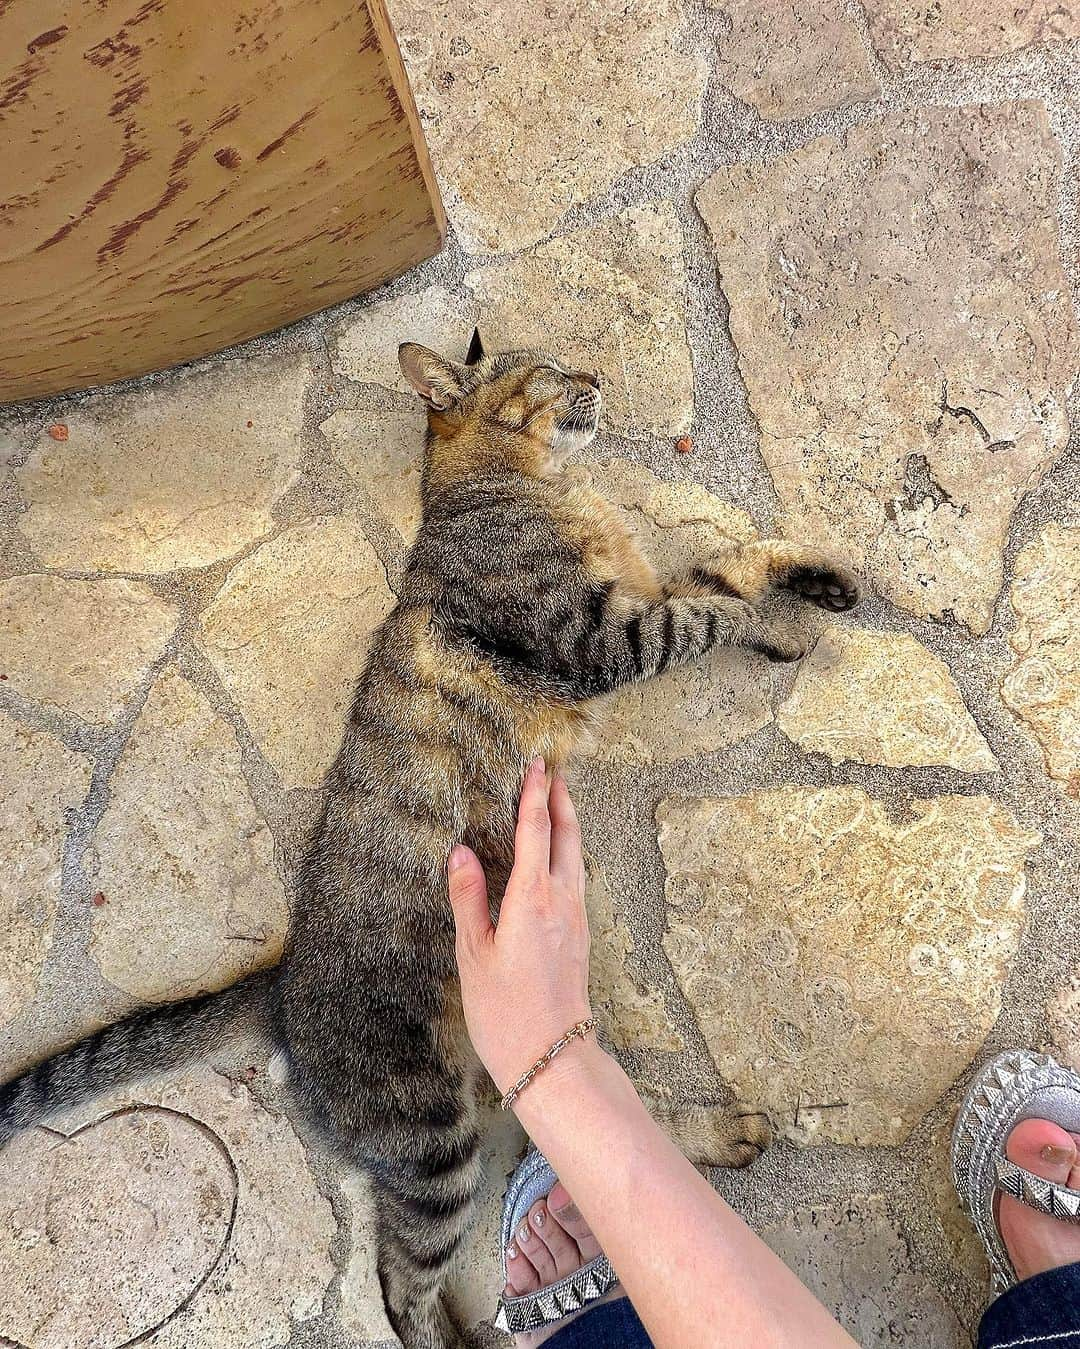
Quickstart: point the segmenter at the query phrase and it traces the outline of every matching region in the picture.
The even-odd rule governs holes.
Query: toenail
[[[544,1225],[546,1218],[545,1210],[540,1209],[533,1215],[532,1220],[536,1227],[540,1228]]]
[[[507,1248],[507,1259],[512,1260],[518,1258],[518,1251],[516,1247],[512,1242]]]
[[[526,1223],[523,1223],[519,1229],[518,1238],[519,1242],[522,1244],[529,1242],[532,1238],[532,1234]]]
[[[1048,1144],[1042,1148],[1040,1155],[1043,1160],[1051,1164],[1060,1165],[1070,1164],[1074,1162],[1076,1155],[1075,1147],[1063,1147]]]

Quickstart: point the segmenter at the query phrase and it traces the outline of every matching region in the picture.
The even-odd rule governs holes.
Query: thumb
[[[489,939],[494,930],[490,919],[485,875],[479,859],[471,849],[464,845],[458,845],[451,853],[448,863],[448,880],[449,896],[454,916],[459,949],[473,950]]]

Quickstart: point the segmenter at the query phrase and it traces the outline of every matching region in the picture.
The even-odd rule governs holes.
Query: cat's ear
[[[399,364],[404,377],[419,396],[433,408],[445,409],[462,394],[461,367],[443,358],[433,351],[419,344],[407,342],[400,345],[398,351]]]
[[[476,327],[472,335],[465,361],[466,366],[472,366],[478,363],[484,357],[484,349],[478,326]]]

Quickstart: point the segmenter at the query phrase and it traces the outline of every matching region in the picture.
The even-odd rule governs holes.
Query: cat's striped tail
[[[262,971],[225,990],[139,1010],[126,1019],[106,1027],[40,1063],[0,1087],[0,1148],[21,1130],[41,1123],[61,1110],[73,1108],[125,1085],[199,1060],[221,1046],[246,1023],[265,1028],[268,994],[275,971]]]

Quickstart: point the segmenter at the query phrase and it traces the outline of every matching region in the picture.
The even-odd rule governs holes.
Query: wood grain
[[[396,276],[439,249],[446,223],[409,86],[381,0],[0,0],[0,403],[78,388],[183,362],[295,320]]]

